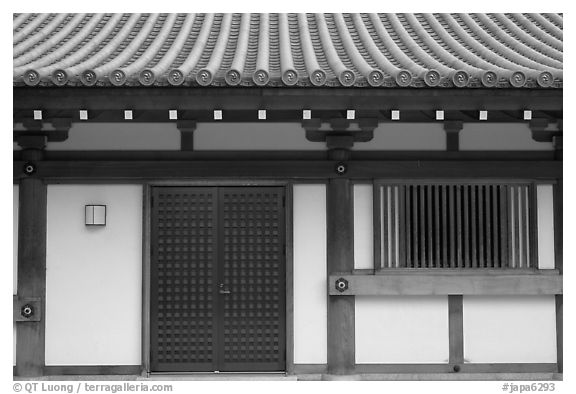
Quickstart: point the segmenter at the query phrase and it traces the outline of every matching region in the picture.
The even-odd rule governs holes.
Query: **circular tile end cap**
[[[397,75],[395,79],[397,84],[402,87],[405,87],[410,85],[412,81],[412,75],[409,71],[405,70],[400,70]]]
[[[38,72],[32,69],[28,69],[23,75],[23,80],[26,85],[31,86],[35,86],[39,84],[40,80],[40,76]]]
[[[468,85],[470,78],[469,74],[465,71],[463,70],[459,70],[454,73],[454,74],[452,78],[453,84],[457,87],[465,87]]]
[[[517,88],[522,87],[525,85],[526,81],[526,76],[523,72],[519,71],[515,71],[511,76],[509,80],[512,86]]]
[[[356,80],[356,75],[350,70],[343,70],[338,77],[339,80],[342,85],[347,87],[352,86],[353,86]]]
[[[138,77],[139,83],[145,86],[150,86],[154,84],[156,77],[153,71],[149,69],[144,69],[139,73]]]
[[[253,80],[256,85],[260,86],[264,86],[268,83],[269,79],[269,75],[267,71],[261,69],[256,71],[253,75]]]
[[[213,76],[211,72],[207,69],[202,69],[197,73],[196,78],[195,77],[197,83],[202,86],[207,86],[211,84],[213,79]]]
[[[88,69],[88,70],[83,71],[80,76],[80,79],[83,84],[87,86],[92,86],[96,84],[98,78],[97,77],[96,73],[92,70]]]
[[[381,71],[377,70],[374,70],[369,73],[367,80],[370,85],[375,87],[380,86],[383,84],[384,80],[384,75]]]
[[[183,84],[184,80],[184,75],[180,70],[176,69],[170,71],[167,78],[170,84],[176,86]]]
[[[436,70],[431,69],[427,71],[424,76],[424,81],[428,87],[434,87],[439,85],[441,81],[441,77],[439,72]]]
[[[51,75],[51,79],[52,83],[58,86],[65,86],[68,81],[68,76],[67,74],[64,70],[60,69],[56,69]]]
[[[554,82],[554,78],[551,72],[546,71],[541,73],[540,73],[537,78],[537,82],[540,87],[548,87],[552,86]]]
[[[482,84],[486,87],[492,87],[496,86],[498,82],[498,78],[497,74],[493,71],[486,71],[481,75],[481,80]]]
[[[324,71],[319,69],[317,69],[310,75],[310,79],[311,83],[315,86],[322,86],[325,84],[326,80],[326,75]]]
[[[117,69],[110,73],[109,78],[110,82],[115,86],[121,86],[125,83],[127,78],[125,73],[121,70]]]
[[[230,69],[230,70],[226,72],[225,79],[225,80],[228,85],[235,86],[241,83],[241,75],[239,71],[232,69]]]
[[[285,85],[291,86],[295,85],[298,81],[298,75],[296,71],[291,69],[285,71],[282,75],[282,80]]]

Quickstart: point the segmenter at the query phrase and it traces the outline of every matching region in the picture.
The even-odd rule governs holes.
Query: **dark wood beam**
[[[220,160],[231,161],[254,160],[327,160],[327,150],[303,151],[283,151],[279,150],[269,151],[237,151],[229,150],[221,151],[213,150],[187,151],[121,150],[63,151],[51,150],[44,153],[44,159],[58,161],[71,160],[75,161],[82,160],[93,160],[97,161],[108,160],[120,161],[139,160],[145,161],[156,160],[162,161],[179,160]],[[542,151],[456,151],[452,152],[440,151],[350,151],[350,159],[357,160],[428,161],[444,160],[487,161],[551,161],[556,159],[556,153],[550,149]],[[13,155],[13,161],[20,161],[23,150],[14,150]]]
[[[18,110],[42,109],[47,111],[54,110],[82,109],[95,110],[165,110],[172,109],[196,111],[201,110],[210,111],[217,108],[228,110],[255,110],[265,108],[270,111],[279,110],[300,110],[304,109],[340,111],[348,109],[365,110],[378,110],[393,109],[422,111],[439,109],[448,110],[520,110],[524,109],[557,111],[562,110],[562,89],[441,89],[427,88],[423,89],[317,88],[215,88],[135,87],[128,88],[70,87],[48,88],[34,87],[13,87],[13,109]]]
[[[17,294],[20,299],[34,298],[38,300],[40,309],[38,321],[23,321],[17,322],[16,362],[16,376],[42,376],[45,362],[45,302],[46,280],[46,229],[47,207],[47,187],[41,178],[24,176],[20,179],[19,186],[18,248],[18,273]],[[28,160],[40,160],[42,155],[40,150],[28,149],[23,157]]]
[[[335,178],[453,178],[469,179],[474,178],[492,178],[557,179],[562,177],[562,162],[558,161],[440,161],[348,161],[346,174],[340,176],[336,171],[336,161],[311,161],[264,161],[141,161],[79,161],[44,161],[36,163],[37,167],[36,176],[49,180],[66,179],[134,179],[138,180],[233,177],[262,178],[294,178],[298,179]],[[27,178],[23,170],[25,161],[14,161],[13,166],[13,174],[15,179]]]
[[[354,269],[353,242],[353,205],[352,186],[349,179],[331,179],[327,188],[327,249],[328,275],[337,272],[350,272]],[[345,375],[353,372],[355,364],[355,303],[354,296],[345,296],[341,297],[328,297],[328,341],[327,348],[328,374]]]
[[[463,321],[463,299],[462,295],[448,295],[449,334],[449,362],[454,372],[459,372],[464,361]]]
[[[463,269],[460,275],[454,275],[438,274],[430,275],[425,272],[419,273],[380,275],[352,275],[345,272],[341,273],[334,273],[329,276],[329,295],[334,296],[365,295],[499,295],[557,295],[563,293],[562,275],[548,273],[542,274],[508,274],[502,275],[492,274],[488,275],[468,274]],[[339,280],[345,280],[347,284],[347,289],[343,291],[337,289],[334,285]]]

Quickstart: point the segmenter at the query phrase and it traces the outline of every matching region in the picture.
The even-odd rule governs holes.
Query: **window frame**
[[[531,273],[542,271],[552,271],[549,269],[539,269],[538,252],[538,214],[537,185],[550,184],[557,190],[557,180],[488,178],[484,179],[458,178],[442,178],[424,179],[420,178],[400,179],[389,179],[376,179],[372,182],[373,190],[373,253],[374,274],[398,274],[410,272],[419,273],[427,272],[444,274],[475,273],[488,273],[509,274]],[[406,267],[406,245],[405,228],[402,222],[405,214],[404,200],[400,198],[403,192],[399,192],[398,235],[398,253],[399,267],[383,267],[382,254],[383,242],[382,231],[383,227],[382,204],[382,191],[384,186],[391,185],[405,186],[411,185],[526,185],[528,189],[528,232],[527,237],[529,244],[528,249],[529,267],[510,267],[509,263],[500,268],[496,267]],[[553,209],[555,213],[558,209],[557,201],[553,200]],[[555,230],[554,237],[554,244],[556,248],[558,234]],[[510,232],[507,232],[507,245],[509,245]],[[554,228],[557,228],[556,217],[554,217]],[[510,258],[508,252],[507,263]]]

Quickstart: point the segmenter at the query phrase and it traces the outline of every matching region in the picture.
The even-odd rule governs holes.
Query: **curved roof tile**
[[[249,86],[272,87],[292,86],[349,87],[529,87],[562,88],[563,18],[561,14],[514,14],[13,14],[13,85],[74,86]]]

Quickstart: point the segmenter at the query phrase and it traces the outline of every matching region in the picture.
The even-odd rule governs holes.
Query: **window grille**
[[[529,183],[469,183],[439,182],[435,183],[393,183],[381,184],[377,187],[376,204],[377,267],[381,269],[406,268],[424,268],[431,269],[454,268],[523,269],[535,267],[533,227],[533,186]]]

